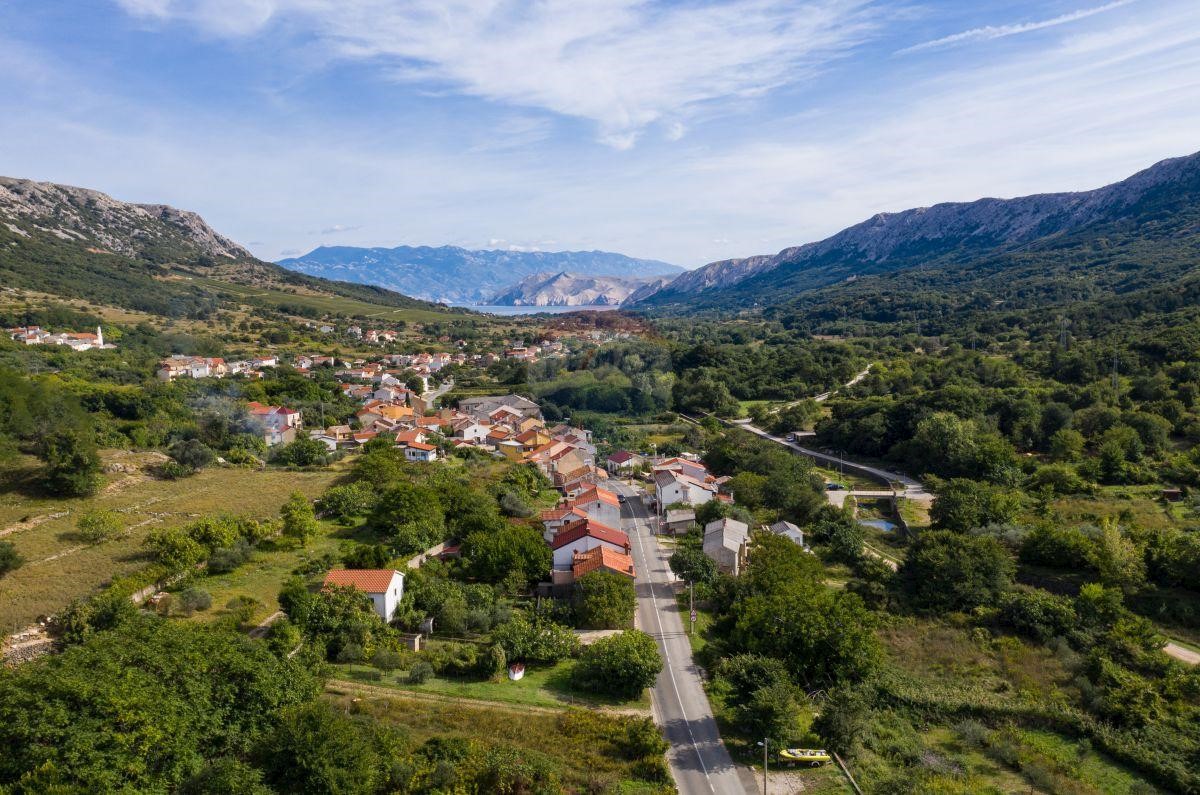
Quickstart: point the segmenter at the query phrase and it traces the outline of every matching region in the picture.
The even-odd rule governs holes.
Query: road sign
[[[697,620],[698,615],[696,610],[692,609],[690,613],[690,619],[694,624]]]

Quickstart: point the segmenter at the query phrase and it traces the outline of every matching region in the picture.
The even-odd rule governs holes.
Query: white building
[[[744,561],[749,534],[748,526],[742,522],[727,518],[708,523],[705,527],[703,546],[703,553],[714,561],[721,572],[735,576],[739,574]]]
[[[386,622],[390,622],[403,595],[404,575],[398,571],[386,569],[358,570],[345,569],[331,571],[325,576],[324,587],[329,588],[333,586],[352,587],[361,592],[371,599],[375,612]]]

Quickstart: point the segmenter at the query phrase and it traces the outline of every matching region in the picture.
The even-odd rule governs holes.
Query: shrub
[[[10,541],[4,541],[0,540],[0,577],[5,574],[18,568],[23,564],[24,560],[16,551],[15,544]]]
[[[206,590],[196,587],[190,587],[183,591],[179,596],[180,606],[188,613],[207,610],[211,607],[212,601],[211,594]]]
[[[89,544],[98,544],[118,534],[122,529],[122,522],[119,515],[112,511],[106,510],[93,510],[84,514],[77,520],[76,527],[80,538]]]
[[[602,639],[585,648],[573,672],[573,681],[580,688],[619,697],[634,698],[653,683],[663,666],[654,638],[639,630],[629,630],[620,634]]]
[[[610,571],[599,570],[586,573],[576,582],[576,613],[579,627],[594,629],[617,629],[631,626],[636,608],[636,595],[633,581],[630,577]]]
[[[195,470],[176,461],[172,460],[159,465],[156,470],[159,477],[169,480],[176,480],[185,478],[195,474]]]
[[[418,660],[410,669],[408,673],[407,680],[409,684],[423,684],[434,675],[434,671],[430,663],[424,660]]]
[[[190,470],[198,470],[210,465],[215,459],[215,455],[211,449],[198,440],[194,439],[178,441],[169,448],[168,453],[172,459],[180,465]]]

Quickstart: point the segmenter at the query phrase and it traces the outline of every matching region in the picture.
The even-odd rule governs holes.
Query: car
[[[832,761],[830,754],[825,749],[811,749],[791,748],[789,749],[782,749],[779,753],[780,760],[791,765],[800,764],[807,765],[811,767],[819,767]]]
[[[621,494],[618,494],[618,502],[623,503],[627,502],[627,495],[623,493],[619,493]]]
[[[796,439],[796,434],[794,433],[789,433],[786,437],[786,441],[790,442],[794,442]]]
[[[845,486],[842,484],[834,482],[826,483],[826,491],[840,491],[845,490]]]

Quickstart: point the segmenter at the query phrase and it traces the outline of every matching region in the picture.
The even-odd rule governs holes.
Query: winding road
[[[637,626],[657,640],[664,665],[651,691],[654,717],[670,744],[668,763],[679,792],[688,795],[707,792],[716,795],[752,794],[758,791],[750,769],[735,765],[721,738],[696,665],[676,600],[672,574],[651,529],[652,517],[642,500],[643,490],[612,479],[607,485],[625,498],[622,505],[622,525],[630,539],[636,572],[635,585],[638,597]]]

